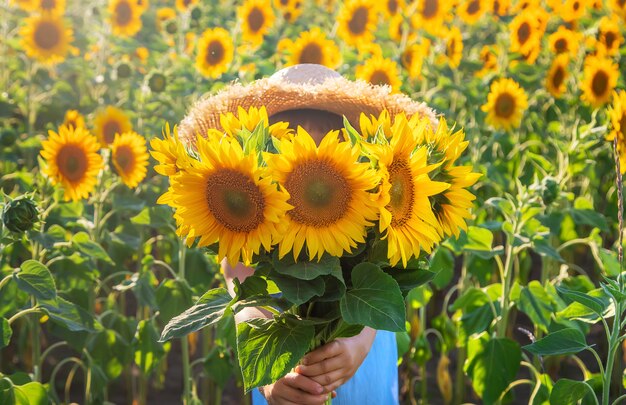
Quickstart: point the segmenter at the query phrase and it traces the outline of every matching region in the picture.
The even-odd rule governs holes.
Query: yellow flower
[[[29,57],[34,58],[43,63],[49,65],[53,65],[64,61],[68,52],[72,50],[70,43],[73,41],[73,32],[70,27],[66,27],[61,17],[53,15],[43,15],[38,17],[30,17],[25,19],[26,25],[20,29],[20,34],[22,38],[21,43]]]
[[[171,133],[169,124],[166,124],[163,133],[163,139],[153,138],[150,142],[151,149],[150,154],[159,164],[154,166],[154,170],[159,174],[166,176],[172,177],[182,170],[184,170],[191,165],[191,160],[184,147],[178,137],[176,126]]]
[[[369,190],[376,188],[377,176],[368,163],[359,163],[359,148],[348,142],[341,142],[338,138],[338,131],[328,132],[318,147],[312,138],[302,127],[298,127],[298,134],[291,138],[285,138],[277,143],[280,154],[266,154],[265,159],[271,174],[291,196],[288,203],[295,207],[287,213],[284,220],[286,228],[279,243],[279,254],[281,258],[291,251],[296,261],[305,243],[310,261],[317,255],[319,261],[324,253],[339,257],[345,252],[349,253],[360,243],[365,243],[366,227],[372,225],[377,216],[376,207]]]
[[[99,146],[97,139],[83,127],[71,128],[60,126],[58,133],[50,130],[48,139],[42,142],[41,156],[45,159],[46,165],[42,170],[45,175],[49,176],[54,184],[61,184],[64,190],[64,199],[76,201],[88,197],[89,193],[96,187],[97,175],[102,166],[102,157],[98,154]]]
[[[403,16],[398,14],[389,20],[389,29],[388,29],[391,39],[398,43],[402,43],[403,39],[408,43],[412,44],[416,42],[417,38],[416,32],[412,32],[412,27],[410,21],[407,21]]]
[[[399,68],[396,62],[390,59],[376,56],[369,59],[362,65],[356,66],[356,78],[363,80],[375,85],[386,85],[390,86],[392,92],[398,92],[402,83],[399,77]]]
[[[137,4],[135,0],[110,0],[108,8],[113,34],[124,37],[132,37],[138,32],[139,32],[142,26],[141,15],[142,9]]]
[[[68,110],[65,114],[63,125],[69,128],[69,127],[76,128],[81,127],[85,128],[85,121],[83,116],[76,110]]]
[[[290,55],[286,64],[287,66],[306,63],[323,65],[333,69],[337,68],[341,61],[341,53],[334,41],[327,39],[326,35],[316,26],[309,31],[301,32],[298,38],[294,41],[283,42],[279,47],[285,48]]]
[[[472,25],[479,21],[484,14],[487,10],[487,5],[486,0],[465,0],[461,5],[457,7],[457,11],[462,21],[468,24]]]
[[[625,41],[620,31],[620,26],[621,24],[615,15],[611,17],[604,16],[600,20],[598,35],[599,43],[603,44],[608,55],[615,56],[619,54],[620,46]]]
[[[614,13],[622,18],[622,20],[626,22],[626,3],[622,0],[609,0],[609,6]]]
[[[519,127],[524,110],[528,107],[528,101],[526,93],[514,80],[506,78],[501,78],[492,83],[488,97],[487,103],[480,108],[487,113],[486,121],[496,129],[510,130],[513,128]]]
[[[219,242],[218,255],[220,259],[227,258],[232,266],[240,260],[249,265],[253,255],[260,252],[261,246],[268,252],[282,234],[281,222],[284,221],[286,211],[292,207],[287,202],[289,195],[273,183],[271,177],[265,177],[257,164],[256,155],[245,155],[239,143],[232,138],[206,139],[200,136],[197,141],[199,160],[184,171],[171,178],[171,206],[176,209],[179,236],[185,237],[189,246],[198,238],[198,246],[203,247]]]
[[[579,44],[582,39],[582,35],[575,31],[570,30],[563,26],[560,26],[557,31],[550,35],[548,39],[551,51],[556,54],[567,53],[572,56],[576,56],[578,52]]]
[[[237,116],[229,112],[224,114],[220,114],[220,124],[225,132],[230,136],[241,138],[241,131],[244,129],[252,133],[261,122],[262,126],[268,128],[269,134],[280,139],[293,131],[288,128],[289,123],[285,122],[278,122],[270,126],[267,111],[265,106],[258,108],[251,106],[247,111],[239,105]]]
[[[175,19],[177,15],[175,9],[169,7],[158,8],[156,14],[156,26],[158,31],[161,31],[165,22]]]
[[[111,149],[111,160],[118,174],[124,183],[130,188],[136,187],[146,177],[149,156],[147,152],[146,141],[144,137],[132,131],[120,134],[116,134],[113,142],[110,147]]]
[[[286,22],[293,22],[302,14],[303,8],[303,0],[273,0],[276,7],[281,13]]]
[[[611,122],[611,131],[605,139],[612,142],[617,136],[617,147],[620,163],[620,170],[622,174],[626,173],[626,91],[622,90],[619,92],[613,92],[613,102],[609,110],[609,114]]]
[[[559,16],[565,21],[569,23],[575,22],[585,15],[587,6],[587,0],[566,0],[559,9]]]
[[[36,0],[36,10],[44,14],[52,14],[60,16],[65,12],[65,8],[66,2],[65,0]]]
[[[482,77],[497,70],[497,57],[492,46],[484,45],[480,52],[480,59],[483,63],[483,67],[479,71],[475,72],[477,77]]]
[[[509,29],[511,34],[510,51],[522,54],[528,54],[540,48],[541,34],[541,30],[538,22],[535,13],[529,10],[518,15],[509,23]]]
[[[457,68],[461,61],[462,57],[463,45],[461,33],[458,27],[452,27],[447,34],[445,39],[446,41],[446,51],[445,53],[448,61],[448,65],[453,69]]]
[[[371,0],[349,0],[343,4],[337,17],[337,22],[338,26],[337,33],[340,38],[347,44],[357,48],[368,45],[373,42],[376,25],[376,10],[374,5]]]
[[[175,6],[181,13],[186,11],[198,3],[198,0],[176,0]]]
[[[511,0],[493,0],[492,5],[492,11],[494,15],[500,16],[504,16],[508,15],[510,10],[511,4]]]
[[[619,75],[618,65],[612,62],[612,60],[604,57],[592,56],[588,56],[585,60],[584,65],[583,80],[581,84],[582,94],[581,99],[595,108],[600,107],[609,101],[612,92],[616,86]]]
[[[406,5],[404,0],[385,0],[383,5],[381,7],[386,18],[392,18],[400,15]]]
[[[419,44],[411,44],[405,49],[401,56],[401,61],[403,66],[407,71],[410,78],[415,79],[422,79],[422,69],[424,61],[430,52],[431,43],[427,38],[423,38]]]
[[[94,120],[94,133],[97,137],[103,147],[106,147],[114,141],[116,134],[121,134],[132,130],[132,125],[127,115],[121,110],[112,106],[107,106],[105,109],[98,112]]]
[[[569,63],[569,54],[561,54],[556,56],[547,75],[546,82],[546,89],[556,98],[560,98],[566,89],[566,81],[569,74],[567,67]]]
[[[242,6],[239,6],[237,10],[238,19],[242,27],[242,35],[243,41],[255,46],[259,46],[263,41],[264,36],[274,23],[275,17],[272,9],[270,0],[245,0]]]
[[[421,0],[412,4],[418,9],[414,12],[408,13],[411,17],[413,27],[425,29],[430,35],[439,36],[444,30],[444,23],[451,18],[450,11],[453,2],[446,0]]]
[[[207,77],[216,79],[228,70],[229,66],[233,59],[234,55],[234,47],[232,39],[228,32],[220,27],[205,30],[198,42],[198,52],[196,58],[196,67],[201,74]]]
[[[369,117],[365,114],[361,113],[359,122],[361,133],[364,139],[372,141],[380,130],[385,137],[385,138],[390,139],[393,135],[391,117],[387,110],[383,110],[378,117],[371,115]]]
[[[37,8],[37,1],[35,0],[10,0],[8,4],[15,5],[16,5],[21,9],[25,11],[35,11]]]

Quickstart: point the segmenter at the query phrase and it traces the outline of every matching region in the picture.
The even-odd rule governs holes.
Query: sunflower
[[[480,20],[487,10],[487,5],[486,0],[465,0],[462,4],[457,7],[457,11],[462,21],[463,21],[467,24],[473,25]]]
[[[372,43],[374,36],[373,34],[376,28],[376,9],[373,3],[369,0],[349,0],[343,4],[337,17],[338,28],[337,33],[343,40],[346,44],[358,48]]]
[[[272,9],[270,0],[245,0],[243,5],[237,8],[238,19],[242,25],[242,33],[243,41],[255,46],[259,46],[263,41],[263,37],[274,23],[275,17]]]
[[[341,61],[341,53],[335,42],[327,38],[325,34],[316,26],[309,31],[301,32],[298,38],[294,41],[288,40],[278,47],[285,49],[290,53],[286,65],[288,66],[306,63],[323,65],[333,69],[337,68]]]
[[[169,7],[163,7],[156,10],[156,19],[155,21],[157,29],[160,32],[168,21],[174,20],[177,16],[176,12],[173,8]]]
[[[244,129],[249,132],[253,132],[261,122],[263,127],[268,128],[269,134],[279,139],[293,132],[289,127],[289,123],[285,122],[278,122],[269,126],[269,119],[265,105],[259,108],[252,106],[247,110],[239,106],[237,116],[230,112],[224,114],[220,114],[220,124],[228,136],[241,138],[242,132]]]
[[[53,65],[61,62],[65,59],[68,52],[72,50],[72,46],[70,44],[73,40],[73,32],[70,27],[66,27],[61,17],[53,15],[43,15],[38,17],[30,17],[25,19],[26,25],[20,29],[20,34],[22,38],[21,43],[27,55],[47,65]]]
[[[420,79],[422,76],[422,69],[424,61],[427,57],[430,51],[430,40],[424,37],[419,44],[414,44],[410,45],[402,52],[401,59],[402,66],[406,69],[410,78],[415,79]]]
[[[68,110],[65,114],[63,125],[67,127],[77,128],[80,127],[85,127],[85,121],[83,116],[76,110]]]
[[[609,6],[614,13],[622,18],[622,20],[626,21],[626,1],[622,0],[609,0]]]
[[[624,41],[623,37],[620,31],[620,23],[617,16],[609,17],[605,16],[600,19],[598,34],[598,39],[601,44],[603,44],[608,55],[615,56],[619,53],[620,46]]]
[[[520,125],[522,116],[524,111],[528,106],[528,99],[524,90],[514,80],[506,78],[501,78],[492,83],[488,97],[487,103],[480,108],[487,113],[486,121],[497,129],[509,130]]]
[[[112,106],[108,106],[104,109],[97,113],[94,122],[94,132],[103,147],[106,147],[113,142],[116,134],[121,134],[132,130],[132,125],[127,115],[121,110]]]
[[[546,89],[556,98],[560,98],[567,88],[565,83],[569,74],[567,67],[569,63],[569,54],[561,54],[556,56],[548,72],[546,80]]]
[[[187,11],[191,8],[198,3],[198,0],[176,0],[175,5],[176,9],[177,9],[182,13],[186,12]]]
[[[302,127],[298,127],[297,135],[291,138],[286,138],[278,142],[279,154],[266,154],[265,157],[270,173],[290,195],[288,203],[295,207],[287,213],[284,220],[286,228],[279,243],[279,257],[283,257],[291,251],[296,261],[305,243],[310,261],[317,255],[319,261],[324,253],[339,257],[345,252],[349,253],[360,243],[365,243],[366,227],[373,225],[372,221],[377,218],[376,206],[369,191],[375,188],[378,180],[376,172],[370,168],[370,163],[359,163],[359,147],[338,140],[338,131],[330,131],[323,139],[320,145],[316,147],[314,140]]]
[[[559,9],[559,15],[565,22],[571,23],[577,21],[585,15],[587,7],[587,0],[566,0]]]
[[[518,15],[510,22],[509,27],[511,41],[509,50],[512,52],[516,52],[522,54],[527,54],[535,50],[540,48],[541,34],[540,28],[535,15],[531,9]]]
[[[166,176],[172,177],[182,170],[184,170],[191,165],[191,160],[178,136],[177,128],[175,126],[172,132],[167,122],[163,132],[163,139],[153,138],[150,142],[151,149],[150,154],[159,164],[154,166],[154,170],[159,174]]]
[[[108,8],[113,34],[124,37],[132,37],[138,32],[139,32],[142,26],[141,15],[141,9],[134,0],[110,0]]]
[[[461,33],[458,27],[454,27],[447,32],[445,39],[446,43],[446,47],[445,54],[447,58],[448,64],[453,69],[458,67],[461,61],[462,57],[463,45]]]
[[[399,76],[399,68],[396,62],[390,59],[376,56],[366,60],[364,64],[356,67],[356,78],[363,80],[375,85],[386,85],[390,86],[392,92],[398,92],[402,83]]]
[[[261,245],[267,252],[280,237],[285,214],[291,207],[287,202],[289,195],[273,183],[271,178],[262,176],[262,170],[258,167],[256,155],[244,155],[242,148],[237,141],[231,138],[208,139],[199,136],[197,141],[199,160],[170,180],[171,206],[175,207],[179,235],[185,237],[190,245],[198,237],[198,247],[207,246],[219,241],[218,258],[227,258],[232,266],[240,260],[249,265],[253,253],[260,253]]]
[[[481,50],[479,57],[483,64],[483,68],[475,73],[477,77],[483,77],[488,74],[496,71],[498,66],[496,53],[495,55],[494,51],[494,46],[484,45]]]
[[[116,134],[113,142],[110,146],[111,150],[111,159],[116,171],[124,183],[130,188],[135,188],[146,177],[149,156],[147,150],[145,137],[131,131],[120,134]]]
[[[450,10],[452,2],[445,0],[419,0],[412,5],[412,7],[416,7],[416,11],[408,13],[411,17],[413,27],[418,27],[426,30],[429,34],[437,36],[443,32],[444,23],[451,18]]]
[[[582,35],[563,26],[559,26],[558,30],[550,35],[548,39],[550,50],[556,54],[567,53],[572,56],[576,56],[578,52],[579,44],[582,39]]]
[[[494,15],[499,16],[507,16],[509,13],[511,5],[511,0],[493,0],[492,5],[492,11]]]
[[[611,122],[611,126],[612,130],[606,138],[609,141],[613,141],[617,136],[617,146],[620,162],[620,170],[622,174],[626,173],[626,91],[622,90],[619,92],[613,92],[613,102],[609,110],[609,114]]]
[[[407,43],[412,44],[416,42],[418,37],[416,32],[413,31],[410,21],[408,21],[401,15],[397,15],[390,19],[388,24],[389,26],[388,31],[391,38],[397,43]]]
[[[228,32],[224,28],[219,27],[205,30],[198,42],[198,52],[196,58],[196,67],[200,73],[206,77],[217,79],[227,70],[234,57],[234,47],[232,39]]]
[[[97,139],[83,127],[71,128],[60,126],[58,132],[50,131],[48,139],[42,142],[42,148],[41,155],[46,163],[43,173],[49,176],[54,184],[61,184],[64,190],[64,199],[76,201],[87,197],[96,185],[97,175],[103,164],[102,157],[98,154],[99,146]]]
[[[294,22],[302,14],[303,8],[303,0],[273,0],[276,7],[281,13],[286,22]]]
[[[36,10],[44,14],[54,14],[59,16],[63,14],[65,10],[66,2],[65,0],[37,0],[36,3]]]
[[[385,17],[388,18],[392,18],[400,15],[401,11],[405,8],[405,0],[385,0],[381,7]]]
[[[611,94],[616,86],[619,75],[619,67],[610,59],[603,57],[587,56],[584,63],[583,80],[581,86],[583,94],[581,98],[593,107],[596,108],[600,107],[609,101]]]

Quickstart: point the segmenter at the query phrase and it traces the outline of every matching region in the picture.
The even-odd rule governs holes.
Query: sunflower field
[[[349,139],[324,142],[318,147],[352,173],[365,197],[349,209],[363,226],[379,221],[396,279],[413,277],[403,294],[407,322],[396,334],[401,404],[617,404],[626,400],[626,279],[623,260],[623,174],[626,170],[626,0],[83,0],[0,0],[0,404],[251,404],[245,369],[237,358],[247,348],[237,338],[234,317],[200,318],[181,335],[172,331],[178,315],[209,301],[209,292],[227,288],[221,259],[250,263],[280,237],[282,218],[300,189],[286,180],[285,171],[317,147],[287,123],[269,124],[266,109],[243,109],[220,117],[221,126],[233,139],[219,143],[214,132],[197,139],[198,154],[189,156],[177,126],[204,95],[217,93],[234,82],[249,84],[288,66],[306,63],[324,65],[351,80],[368,82],[427,104],[437,113],[438,132],[405,117],[365,116],[348,126]],[[260,159],[284,186],[254,177],[276,218],[246,240],[203,219],[198,208],[214,202],[200,179],[211,166],[261,148],[232,140],[243,130],[251,140],[260,133],[283,154]],[[301,250],[318,268],[365,242],[360,232],[343,235],[334,228],[325,233],[309,228],[300,236],[287,232],[278,247],[279,255],[296,261]],[[374,145],[357,148],[386,131],[397,132],[390,145],[401,151],[403,131],[425,131],[420,140],[431,149],[412,147],[408,183],[379,186],[368,161],[375,162],[393,178],[391,158]],[[409,238],[393,219],[395,192],[415,205],[419,237]],[[238,178],[213,176],[208,191],[227,190]],[[360,160],[352,169],[337,156],[341,152]],[[252,157],[244,169],[256,173],[257,163]],[[237,199],[232,212],[251,208]],[[325,221],[335,221],[342,212],[326,213]],[[301,185],[317,178],[303,175]],[[416,194],[401,194],[413,186]]]

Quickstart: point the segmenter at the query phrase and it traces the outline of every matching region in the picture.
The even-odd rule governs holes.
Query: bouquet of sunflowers
[[[391,331],[405,331],[405,296],[413,288],[429,281],[435,275],[428,270],[427,256],[442,239],[465,229],[474,197],[467,189],[480,177],[470,167],[455,164],[468,144],[462,131],[452,131],[442,119],[435,129],[432,120],[415,115],[409,119],[403,113],[393,117],[385,110],[378,116],[361,114],[358,130],[345,119],[342,130],[328,132],[318,146],[303,127],[293,128],[286,121],[270,125],[265,108],[252,108],[220,116],[222,131],[210,129],[189,148],[178,138],[176,128],[171,132],[167,126],[163,139],[152,140],[153,155],[159,162],[156,171],[170,178],[170,188],[158,201],[173,207],[179,235],[189,243],[208,247],[232,265],[240,261],[256,270],[242,284],[236,281],[234,298],[223,288],[212,289],[202,296],[193,307],[171,320],[164,330],[160,340],[180,337],[214,323],[249,306],[260,307],[273,314],[272,319],[251,319],[237,324],[237,350],[246,390],[272,383],[290,371],[308,351],[336,338],[357,335],[364,326]]]

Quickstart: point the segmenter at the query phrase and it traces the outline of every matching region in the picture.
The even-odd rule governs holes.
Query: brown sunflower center
[[[117,4],[115,8],[115,17],[117,25],[121,26],[125,26],[129,24],[132,19],[132,10],[130,5],[127,1],[122,1]]]
[[[388,0],[387,3],[387,8],[389,12],[391,15],[395,15],[397,13],[398,9],[398,1],[396,0]]]
[[[422,16],[426,19],[428,19],[432,18],[437,15],[438,9],[438,4],[439,4],[438,0],[425,0],[422,12]]]
[[[478,0],[474,0],[470,2],[466,9],[466,10],[469,15],[473,15],[479,12],[480,10],[480,1]]]
[[[122,172],[127,173],[132,172],[134,168],[136,159],[134,153],[129,145],[121,145],[116,149],[115,158],[116,165]]]
[[[265,17],[263,12],[257,7],[253,7],[250,11],[247,17],[248,27],[249,25],[250,30],[254,33],[258,32],[263,26],[265,22]]]
[[[530,26],[528,22],[523,22],[520,26],[517,31],[517,35],[519,43],[522,45],[526,43],[530,36],[531,31]]]
[[[405,50],[402,54],[401,58],[403,66],[407,68],[411,66],[413,58],[413,52],[410,50]]]
[[[604,40],[607,48],[610,49],[614,46],[613,45],[617,38],[615,33],[610,31],[608,32],[606,32],[604,36]]]
[[[323,57],[322,49],[320,48],[319,44],[315,43],[309,43],[302,49],[299,60],[299,64],[300,63],[321,64]]]
[[[499,117],[504,118],[508,118],[512,116],[515,110],[515,98],[511,94],[507,93],[503,93],[497,96],[495,103],[495,114]]]
[[[402,158],[400,159],[395,159],[388,169],[389,173],[389,180],[391,185],[390,192],[390,202],[388,207],[392,214],[392,226],[401,226],[407,222],[412,216],[414,203],[414,186],[412,180],[412,174],[407,159]]]
[[[102,130],[104,140],[108,145],[114,141],[115,135],[121,131],[121,127],[120,123],[114,120],[110,120],[105,123]]]
[[[289,4],[289,0],[280,0],[280,4],[283,6],[287,6]]]
[[[593,77],[592,81],[591,88],[593,92],[596,97],[603,96],[608,88],[608,80],[609,78],[606,72],[602,71],[598,71]]]
[[[378,85],[390,85],[390,79],[388,75],[385,71],[381,70],[375,70],[371,75],[369,80],[371,84]]]
[[[565,77],[565,73],[563,68],[562,66],[558,66],[554,72],[554,73],[552,77],[552,84],[555,89],[559,89],[563,82]]]
[[[620,126],[620,131],[623,137],[626,137],[626,112],[624,112],[623,111],[622,116],[619,122]]]
[[[223,60],[225,51],[224,46],[221,41],[217,40],[212,40],[207,47],[206,57],[205,60],[207,64],[212,65],[217,65]]]
[[[331,225],[344,217],[351,201],[351,189],[346,179],[330,162],[321,160],[312,160],[298,165],[288,176],[285,182],[285,187],[291,196],[288,202],[295,207],[289,214],[293,220],[299,223],[315,227],[325,227]]]
[[[214,172],[208,176],[206,194],[208,209],[218,222],[227,229],[233,232],[250,232],[256,229],[263,221],[264,217],[265,199],[260,189],[248,175],[232,169],[222,169]]]
[[[554,44],[556,52],[558,53],[562,53],[567,51],[568,47],[567,40],[563,38],[558,38],[560,39],[556,40]]]
[[[452,39],[449,39],[446,45],[446,53],[448,57],[448,58],[452,58],[455,54],[456,48],[456,41],[454,38],[450,38]]]
[[[577,1],[573,3],[573,7],[572,5],[574,11],[578,11],[578,10],[580,7],[580,3]]]
[[[501,6],[500,2],[497,0],[495,0],[493,3],[493,10],[494,14],[500,15],[501,13],[501,9],[500,11]]]
[[[56,0],[42,0],[40,4],[42,10],[53,10],[56,6]]]
[[[369,11],[367,7],[361,6],[355,10],[350,19],[348,23],[348,27],[351,33],[355,35],[360,35],[364,33],[367,25],[369,15]]]
[[[56,159],[56,163],[59,169],[60,174],[71,182],[79,182],[86,174],[88,161],[86,153],[80,146],[73,144],[67,144],[60,149]]]
[[[52,49],[59,44],[61,36],[60,29],[54,23],[48,22],[41,22],[35,29],[34,36],[34,40],[38,47],[45,50],[49,50]]]

